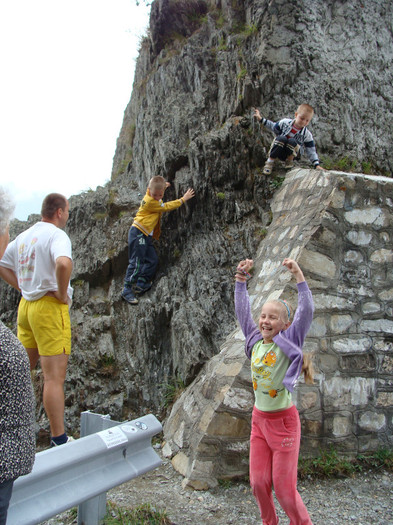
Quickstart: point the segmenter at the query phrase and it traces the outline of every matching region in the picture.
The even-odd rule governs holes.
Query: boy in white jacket
[[[320,164],[312,134],[307,128],[314,114],[314,109],[308,104],[301,104],[295,113],[294,119],[285,118],[277,122],[273,122],[267,119],[262,117],[258,109],[255,109],[254,117],[263,125],[275,133],[276,137],[273,142],[265,165],[263,171],[264,175],[271,175],[274,166],[274,163],[277,158],[285,162],[285,166],[289,169],[293,167],[293,159],[305,152],[313,166],[318,169],[323,169]]]

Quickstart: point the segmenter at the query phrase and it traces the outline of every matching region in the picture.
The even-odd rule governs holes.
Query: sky
[[[30,213],[39,213],[43,199],[48,193],[57,192],[68,197],[104,184],[110,179],[117,138],[121,128],[124,111],[130,99],[137,55],[141,38],[147,34],[149,8],[142,1],[138,7],[135,0],[4,0],[0,5],[0,69],[1,73],[0,92],[0,185],[9,189],[16,203],[15,217],[25,221]]]

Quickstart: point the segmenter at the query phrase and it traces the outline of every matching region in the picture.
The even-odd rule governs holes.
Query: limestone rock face
[[[66,419],[69,430],[78,428],[80,411],[88,409],[109,414],[116,419],[126,419],[162,407],[166,385],[177,375],[189,386],[236,327],[233,305],[233,273],[238,259],[255,256],[272,220],[271,200],[282,179],[261,177],[261,170],[273,135],[253,122],[253,106],[259,107],[262,115],[272,120],[293,115],[299,103],[306,101],[316,108],[311,126],[320,156],[352,159],[380,171],[392,169],[390,137],[386,126],[392,120],[392,2],[372,0],[356,7],[350,3],[320,0],[287,1],[215,0],[157,0],[153,3],[149,35],[142,41],[131,99],[127,105],[115,152],[111,182],[104,187],[71,198],[72,213],[66,229],[73,242],[74,261],[73,284],[75,293],[72,316],[73,351],[66,383]],[[194,187],[197,197],[163,218],[161,239],[157,246],[160,264],[153,287],[134,308],[121,300],[120,294],[127,263],[127,233],[150,178],[161,173],[171,182],[165,199],[179,198],[189,187]],[[372,209],[339,216],[351,225],[345,236],[345,262],[352,267],[344,273],[348,282],[362,282],[362,295],[367,296],[371,281],[378,286],[386,280],[390,237],[385,230],[379,234],[386,244],[377,247],[372,255],[372,274],[364,250],[373,239],[371,230],[358,227],[361,222],[380,227],[391,219],[374,204],[366,205]],[[382,340],[390,325],[381,321],[391,308],[380,304],[391,297],[391,286],[361,305],[371,318],[363,320],[364,331],[379,331]],[[317,265],[328,280],[342,264],[330,255],[335,235],[327,228],[321,231],[323,249],[311,251],[308,273]],[[18,295],[1,283],[1,319],[14,323]],[[341,316],[336,326],[351,326],[342,296],[329,289],[326,296],[316,297],[320,304],[337,305],[334,314]],[[353,342],[351,334],[343,334],[335,348],[367,348],[363,335]],[[315,332],[325,338],[330,322],[322,312],[315,320]],[[331,371],[337,366],[338,356],[323,355],[324,366]],[[390,401],[388,389],[378,398],[380,404]],[[41,406],[38,416],[41,426],[48,427]],[[374,420],[364,415],[363,427],[368,429]],[[319,201],[314,186],[307,199]],[[346,427],[340,419],[335,426],[341,434]],[[371,357],[362,361],[367,368],[375,365]],[[313,431],[321,431],[320,419],[316,418]],[[270,248],[278,258],[279,248],[272,242]],[[341,203],[342,193],[335,191],[333,198]],[[233,428],[240,428],[244,435],[243,423],[233,422]],[[226,403],[233,404],[235,396],[228,394]],[[248,410],[248,396],[240,393]],[[359,366],[363,355],[359,355],[353,363]],[[15,234],[28,224],[15,226]],[[303,204],[301,199],[293,204],[296,209]],[[311,404],[313,392],[303,403]],[[277,174],[283,177],[286,173],[278,167]],[[339,220],[328,209],[327,216]],[[388,358],[382,366],[389,371]],[[306,158],[298,165],[309,166]],[[235,378],[231,387],[240,388]],[[301,233],[291,230],[294,239]]]
[[[143,42],[137,68],[132,99],[126,111],[114,161],[113,173],[118,173],[123,161],[133,158],[131,174],[144,181],[157,172],[172,174],[185,165],[199,173],[213,168],[208,158],[203,165],[194,162],[196,151],[209,133],[218,131],[232,115],[249,116],[252,106],[259,107],[263,116],[272,120],[293,116],[298,104],[307,100],[316,110],[311,126],[319,152],[327,156],[355,158],[360,169],[363,161],[388,172],[392,170],[388,133],[384,131],[392,118],[393,96],[390,64],[393,57],[391,24],[393,9],[391,2],[374,0],[361,5],[329,0],[276,1],[232,1],[220,0],[185,2],[178,0],[161,0],[153,3],[149,38]],[[255,163],[260,163],[266,146],[271,142],[271,134],[264,131],[261,144],[254,140],[250,155]],[[223,168],[229,152],[218,165]],[[189,11],[185,15],[185,4],[189,5]]]
[[[208,8],[205,0],[179,0],[175,2],[168,0],[160,0],[153,3],[151,8],[150,23],[150,38],[154,55],[158,55],[163,48],[175,39],[185,39],[189,37],[198,29],[201,24],[201,19],[207,12]]]

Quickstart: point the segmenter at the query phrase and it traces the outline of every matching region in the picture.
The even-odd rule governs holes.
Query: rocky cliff
[[[391,1],[349,2],[325,1],[156,0],[152,5],[149,35],[142,41],[130,103],[126,108],[114,158],[111,182],[104,187],[71,198],[72,210],[67,230],[73,242],[75,261],[73,280],[75,296],[72,312],[73,350],[66,387],[66,413],[68,428],[76,430],[80,411],[90,409],[123,419],[162,407],[167,384],[178,377],[188,386],[208,361],[219,352],[220,346],[235,326],[233,306],[233,272],[238,259],[253,256],[267,232],[272,218],[270,202],[285,173],[278,171],[279,177],[265,178],[260,174],[272,136],[252,122],[252,106],[258,106],[264,116],[273,120],[292,115],[300,102],[308,102],[316,109],[311,128],[326,165],[333,162],[360,170],[390,175],[393,165],[388,150],[390,139],[385,124],[392,121],[392,7]],[[196,190],[196,198],[163,218],[163,233],[158,246],[160,265],[153,288],[134,308],[119,299],[127,260],[127,232],[150,177],[159,173],[172,182],[165,199],[178,198],[189,186]],[[18,295],[1,285],[2,318],[11,324],[15,318]],[[38,417],[41,425],[47,426],[41,407]]]

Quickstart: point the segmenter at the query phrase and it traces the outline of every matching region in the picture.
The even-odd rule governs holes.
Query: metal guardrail
[[[37,454],[32,472],[19,478],[15,482],[7,519],[7,525],[35,525],[81,503],[101,495],[110,489],[161,465],[162,461],[151,446],[151,438],[162,430],[161,424],[153,415],[149,414],[135,420],[118,424],[109,419],[103,424],[111,427],[61,446],[46,450]],[[88,521],[80,521],[85,525]]]

